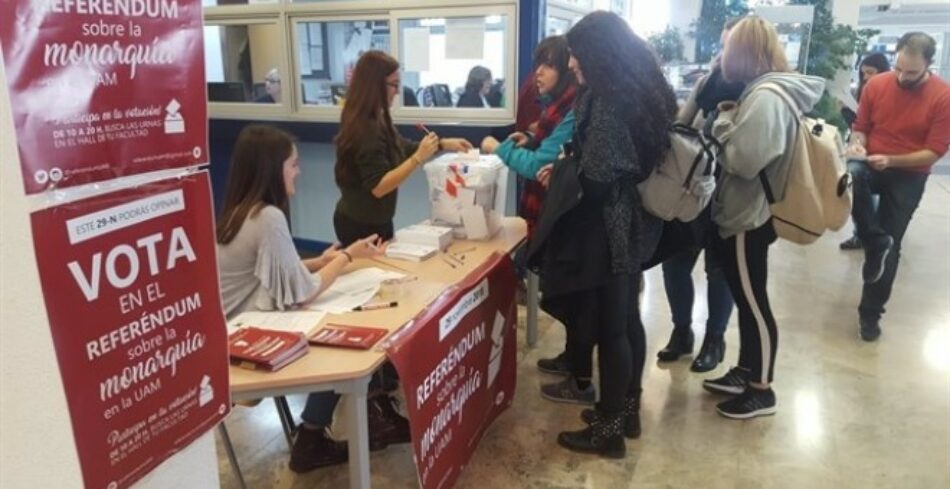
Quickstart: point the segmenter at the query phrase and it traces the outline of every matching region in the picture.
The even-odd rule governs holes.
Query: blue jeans
[[[302,420],[305,422],[321,428],[329,426],[332,422],[333,412],[341,396],[333,391],[323,391],[321,392],[315,392],[308,395],[304,409],[301,415]]]
[[[872,284],[864,283],[859,311],[860,317],[878,321],[885,310],[885,306],[891,294],[898,266],[902,239],[924,192],[928,174],[892,169],[877,171],[862,163],[850,162],[849,169],[853,178],[853,199],[852,216],[857,234],[864,244],[866,252],[875,248],[887,235],[894,239],[893,247],[887,257],[884,272],[880,280]],[[873,197],[876,193],[880,199],[876,210],[873,204]]]
[[[691,274],[701,250],[697,248],[680,253],[666,260],[662,265],[665,291],[670,305],[674,327],[690,327],[695,293]],[[734,304],[733,298],[721,265],[712,252],[706,251],[706,264],[708,316],[706,326],[706,334],[721,338],[725,332]]]

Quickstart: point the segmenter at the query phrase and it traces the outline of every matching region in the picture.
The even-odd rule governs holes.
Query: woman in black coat
[[[636,298],[642,260],[652,255],[661,231],[661,222],[643,210],[635,184],[645,179],[670,147],[668,128],[676,112],[676,100],[648,43],[634,34],[621,18],[608,12],[595,12],[585,17],[566,34],[572,54],[570,65],[581,87],[575,106],[576,125],[571,151],[566,161],[555,165],[537,230],[529,246],[530,262],[541,274],[545,310],[564,323],[573,333],[598,346],[601,400],[596,409],[581,414],[589,426],[583,430],[560,433],[558,443],[573,451],[596,453],[613,459],[625,456],[624,435],[634,438],[640,435],[639,414],[640,383],[645,357],[645,336]]]

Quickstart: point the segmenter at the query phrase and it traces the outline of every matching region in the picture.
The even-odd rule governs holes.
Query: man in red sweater
[[[936,49],[935,40],[924,33],[910,32],[899,39],[894,71],[877,75],[869,80],[862,93],[849,151],[852,162],[849,167],[854,178],[854,203],[852,213],[858,235],[865,244],[864,284],[859,311],[861,337],[866,341],[875,341],[881,334],[879,322],[891,293],[898,265],[902,238],[921,199],[931,167],[946,153],[950,144],[950,85],[928,71]],[[880,202],[876,211],[872,199],[872,194],[879,194]],[[864,164],[854,164],[854,160],[864,160]]]

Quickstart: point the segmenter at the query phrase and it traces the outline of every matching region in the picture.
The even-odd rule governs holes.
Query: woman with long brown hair
[[[346,265],[356,259],[370,257],[381,253],[380,240],[376,235],[357,240],[342,249],[333,245],[317,258],[301,260],[294,246],[287,221],[289,199],[295,192],[295,182],[300,172],[297,150],[291,136],[285,132],[269,126],[251,125],[243,129],[234,148],[224,206],[218,220],[216,232],[219,274],[224,312],[229,319],[247,310],[288,310],[311,303],[341,274]],[[347,461],[347,445],[330,437],[327,431],[339,396],[331,391],[310,393],[301,416],[303,422],[296,436],[289,467],[298,473]],[[391,443],[408,441],[408,423],[394,415],[387,401],[380,396],[369,402],[370,442],[372,448],[381,448]]]
[[[380,51],[368,51],[360,57],[355,69],[341,117],[341,127],[336,137],[337,157],[335,172],[336,181],[341,193],[334,215],[334,227],[338,238],[345,246],[365,235],[376,234],[385,240],[392,239],[398,188],[415,170],[440,150],[458,151],[472,149],[471,144],[463,139],[447,138],[441,139],[433,132],[417,143],[403,138],[396,129],[389,110],[400,89],[399,63],[389,55]]]

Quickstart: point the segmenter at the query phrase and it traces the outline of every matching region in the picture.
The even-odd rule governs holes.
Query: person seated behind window
[[[487,96],[486,95],[486,100],[491,107],[495,108],[499,108],[503,106],[504,98],[504,80],[498,79],[500,80],[495,80],[491,87]]]
[[[280,103],[281,97],[281,81],[278,69],[274,68],[267,73],[264,80],[266,93],[260,97],[256,98],[254,103]]]
[[[310,303],[326,290],[353,260],[380,255],[383,244],[376,235],[368,236],[341,250],[336,244],[316,258],[301,261],[294,246],[287,220],[289,199],[295,192],[295,181],[300,172],[297,150],[290,135],[271,126],[249,125],[241,132],[235,145],[223,210],[217,222],[216,231],[219,273],[224,311],[229,320],[246,310],[290,310]],[[302,416],[303,420],[292,451],[290,469],[299,472],[345,462],[348,454],[346,443],[333,440],[327,433],[339,395],[329,391],[309,394]],[[377,448],[408,439],[408,422],[395,413],[385,396],[378,396],[369,402],[370,445]]]
[[[465,107],[474,108],[489,108],[491,107],[486,98],[490,91],[492,86],[492,73],[488,68],[481,66],[475,66],[470,71],[464,91],[457,102],[456,106],[461,108]]]

